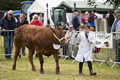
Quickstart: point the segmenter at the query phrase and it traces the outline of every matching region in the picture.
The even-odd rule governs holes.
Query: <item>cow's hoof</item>
[[[59,74],[59,72],[56,72],[56,74]]]
[[[44,74],[44,72],[42,71],[39,72],[42,74]]]
[[[15,70],[15,67],[12,67],[12,70]]]
[[[12,70],[15,70],[15,68],[12,68]]]
[[[32,71],[36,71],[36,69],[32,69]]]

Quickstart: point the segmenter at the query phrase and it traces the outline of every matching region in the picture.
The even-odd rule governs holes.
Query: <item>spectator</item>
[[[87,24],[88,24],[88,11],[86,11],[85,14],[86,15],[82,17],[82,21],[84,25]]]
[[[114,34],[113,37],[115,37],[114,42],[114,46],[116,57],[115,58],[115,62],[120,62],[120,46],[119,48],[120,44],[120,34],[118,33]],[[114,22],[112,26],[111,32],[120,32],[120,11],[116,11],[115,14],[115,18]]]
[[[13,46],[14,32],[12,31],[13,32],[9,31],[5,31],[8,30],[17,30],[15,29],[16,27],[16,22],[14,16],[13,18],[14,14],[12,10],[9,10],[7,14],[5,15],[7,16],[2,17],[1,22],[0,20],[0,24],[2,32],[2,36],[4,36],[4,51],[6,55],[4,56],[8,59],[11,59],[11,55],[10,55],[12,51]]]
[[[80,27],[81,18],[80,17],[81,11],[79,10],[76,12],[78,13],[77,17],[78,19],[78,23]]]
[[[43,23],[39,20],[38,19],[38,15],[36,14],[34,14],[33,19],[30,23],[30,25],[41,26],[43,26]]]
[[[38,19],[38,15],[36,14],[34,14],[33,19],[30,23],[30,25],[41,26],[43,26],[43,23],[39,20]],[[37,52],[36,55],[35,57],[37,57]]]
[[[24,14],[20,14],[19,19],[17,22],[17,28],[21,26],[21,25],[28,24],[28,22],[25,18],[25,15]],[[25,55],[25,46],[23,46],[22,49],[22,54],[24,57]],[[20,58],[21,56],[22,55],[19,56]]]
[[[73,42],[73,38],[75,34],[73,33],[74,29],[73,25],[71,25],[73,24],[69,25],[69,29],[65,36],[65,37],[68,41],[68,48],[66,56],[68,56],[71,60],[72,58],[72,48]]]
[[[99,15],[95,9],[94,8],[93,12],[95,15],[94,19],[95,18],[97,20],[102,20],[102,16],[100,14]]]
[[[111,30],[111,28],[114,21],[114,16],[111,10],[109,10],[107,16],[106,14],[106,18],[109,28],[109,33]]]
[[[86,25],[85,26],[84,32],[81,32],[77,37],[77,39],[80,39],[79,50],[77,55],[75,59],[78,61],[79,61],[79,73],[80,75],[84,75],[82,71],[82,69],[84,61],[87,61],[90,73],[90,75],[95,75],[97,74],[93,72],[92,65],[92,61],[91,63],[92,59],[92,51],[91,47],[92,49],[91,44],[94,44],[96,41],[94,37],[90,32],[89,34],[90,26]]]
[[[40,20],[43,24],[44,20],[43,15],[41,13],[38,18],[38,20]]]
[[[75,31],[78,31],[77,27],[78,28],[79,27],[79,23],[77,22],[79,22],[77,17],[78,15],[78,13],[76,11],[75,14],[73,18],[72,19],[72,23]]]
[[[94,22],[95,19],[94,18],[95,14],[90,11],[89,12],[88,20],[88,24],[90,27],[90,31],[95,31],[95,20]]]
[[[77,54],[79,49],[78,45],[80,44],[80,39],[76,40],[75,38],[74,43],[73,51],[74,49],[73,58],[75,58]],[[80,25],[78,29],[79,29],[80,32],[84,31],[84,25]]]

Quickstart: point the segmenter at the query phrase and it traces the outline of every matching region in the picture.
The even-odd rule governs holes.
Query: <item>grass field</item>
[[[55,74],[55,62],[53,56],[49,57],[49,58],[45,56],[44,57],[44,72],[46,73],[42,74],[39,73],[40,67],[38,58],[34,58],[34,63],[37,71],[35,72],[34,73],[31,69],[31,66],[27,57],[27,55],[25,56],[20,57],[22,58],[18,58],[17,63],[17,65],[16,70],[12,71],[13,60],[13,56],[12,55],[12,59],[5,59],[4,56],[0,56],[0,80],[120,80],[120,66],[117,65],[113,68],[111,68],[111,66],[113,63],[107,62],[111,65],[110,66],[107,66],[105,63],[101,66],[99,66],[100,72],[99,74],[97,68],[97,67],[94,61],[93,64],[93,70],[98,73],[97,74],[96,76],[91,76],[90,77],[88,68],[87,63],[84,63],[83,67],[83,71],[85,74],[85,76],[82,76],[77,73],[79,72],[78,65],[79,64],[76,60],[73,64],[72,61],[73,60],[66,60],[63,62],[62,63],[62,58],[59,59],[60,70],[60,74]],[[101,62],[97,62],[98,66],[100,63]]]
[[[78,66],[79,62],[75,61],[76,62],[72,63],[73,60],[69,60],[69,59],[62,62],[63,58],[61,57],[59,60],[60,70],[60,74],[55,74],[55,69],[56,65],[53,56],[49,57],[44,56],[44,74],[39,74],[40,66],[38,58],[34,58],[33,60],[37,71],[35,72],[34,73],[31,69],[31,66],[28,59],[28,55],[24,56],[23,56],[17,60],[16,70],[12,71],[12,67],[14,59],[12,54],[12,59],[5,59],[5,57],[4,56],[0,56],[0,80],[120,80],[120,67],[119,65],[115,65],[114,68],[112,68],[110,67],[114,64],[109,61],[109,60],[107,61],[110,66],[108,66],[104,63],[102,66],[98,66],[100,71],[100,73],[99,73],[95,62],[93,62],[93,70],[98,74],[96,76],[91,76],[90,77],[88,68],[87,63],[84,63],[83,68],[83,72],[85,75],[86,76],[82,76],[78,74],[79,72],[79,68]],[[96,54],[97,58],[101,60],[106,60],[107,58],[107,49],[102,49],[99,54]],[[3,43],[2,37],[0,37],[0,54],[4,54]],[[114,60],[115,56],[114,49],[111,55],[113,60]],[[98,65],[102,62],[97,62],[97,66]],[[13,52],[11,53],[14,53],[14,49],[13,47]],[[26,52],[28,52],[27,50],[26,48]]]

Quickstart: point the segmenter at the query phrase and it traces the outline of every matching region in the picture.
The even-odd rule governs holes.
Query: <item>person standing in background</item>
[[[38,20],[40,20],[43,24],[44,20],[43,15],[41,14],[39,14]]]
[[[85,14],[86,15],[82,17],[82,21],[84,25],[87,24],[88,24],[88,11],[86,11]]]
[[[98,13],[97,12],[94,8],[93,13],[95,14],[94,18],[97,20],[102,20],[102,15],[101,15]]]
[[[17,28],[25,24],[28,24],[28,22],[25,18],[25,15],[24,14],[20,14],[19,19],[17,22]],[[25,46],[23,46],[22,49],[22,54],[24,57],[25,55]],[[22,55],[19,56],[20,58],[21,56]]]
[[[74,28],[72,24],[70,24],[69,27],[68,31],[66,32],[65,37],[67,39],[68,45],[68,49],[66,55],[67,56],[71,59],[73,59],[72,56],[72,50],[74,39],[73,38],[75,35],[74,31],[73,33],[74,29]]]
[[[75,14],[72,19],[72,23],[75,31],[78,31],[79,23],[77,22],[79,22],[77,17],[78,15],[78,13],[76,11]]]
[[[76,12],[78,13],[77,17],[78,19],[78,23],[80,27],[81,20],[81,16],[80,18],[81,11],[79,10]]]
[[[95,14],[90,11],[89,12],[88,20],[88,24],[90,27],[90,31],[95,31],[95,19],[94,18]]]
[[[7,14],[3,17],[2,18],[0,22],[0,26],[2,31],[2,36],[4,36],[4,51],[6,55],[4,56],[8,59],[11,59],[11,55],[13,46],[14,35],[14,31],[5,31],[8,30],[16,30],[16,21],[14,17],[14,12],[11,10],[9,10]]]
[[[39,20],[38,19],[38,15],[36,14],[34,14],[33,19],[30,23],[30,25],[41,26],[43,26],[43,23]],[[37,56],[37,52],[35,56],[36,58]]]
[[[114,43],[114,44],[115,54],[116,54],[115,57],[115,62],[120,62],[120,34],[119,33],[113,34],[114,41],[113,39]],[[120,32],[120,11],[119,10],[114,13],[115,14],[115,18],[114,22],[112,26],[111,32]]]
[[[114,16],[111,10],[109,10],[107,16],[106,14],[106,18],[109,28],[109,34],[111,31],[112,25],[114,21]]]
[[[43,26],[43,23],[39,20],[38,19],[38,15],[36,14],[34,14],[33,19],[30,23],[30,25],[41,26]]]
[[[74,45],[73,50],[74,54],[73,52],[73,58],[75,58],[77,54],[79,49],[78,45],[80,44],[80,39],[76,40],[78,39],[74,39]],[[78,28],[80,32],[83,32],[84,30],[84,25],[80,25],[79,28]],[[78,34],[77,32],[76,34]]]

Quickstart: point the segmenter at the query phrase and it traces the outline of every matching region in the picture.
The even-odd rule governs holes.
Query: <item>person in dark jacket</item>
[[[111,10],[109,10],[107,16],[106,14],[106,18],[109,28],[109,32],[111,32],[111,30],[114,20],[114,16]]]
[[[73,18],[72,19],[72,23],[75,31],[78,31],[79,24],[78,21],[78,17],[77,19],[78,13],[76,11],[75,14]]]
[[[25,24],[28,24],[28,22],[25,18],[24,14],[20,14],[19,20],[17,22],[17,28]],[[23,46],[22,49],[22,54],[24,57],[25,55],[25,46]],[[19,56],[20,58],[21,56],[22,55]]]
[[[2,17],[1,22],[0,20],[0,25],[2,32],[2,36],[4,36],[4,50],[5,54],[8,54],[4,56],[8,59],[11,59],[11,54],[13,46],[14,35],[14,31],[10,31],[11,30],[17,30],[15,29],[16,27],[16,22],[14,17],[13,16],[14,14],[12,10],[9,10],[7,14],[5,15],[7,16]],[[8,29],[9,31],[7,31]]]

